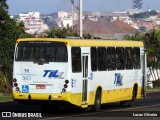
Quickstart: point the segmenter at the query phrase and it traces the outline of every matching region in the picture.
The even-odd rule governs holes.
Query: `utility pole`
[[[72,29],[73,31],[74,21],[74,0],[71,0],[72,4]]]
[[[79,0],[79,16],[80,30],[80,38],[83,38],[83,27],[82,14],[82,10],[83,12],[82,8],[83,8],[82,4],[82,0]]]

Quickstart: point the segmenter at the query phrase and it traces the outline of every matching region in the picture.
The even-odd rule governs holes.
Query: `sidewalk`
[[[160,89],[155,89],[151,90],[146,90],[147,93],[154,92],[160,92]]]

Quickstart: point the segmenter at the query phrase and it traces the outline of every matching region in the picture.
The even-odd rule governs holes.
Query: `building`
[[[58,23],[58,27],[61,27],[59,28],[64,27],[66,28],[68,25],[68,27],[72,27],[73,22],[72,24],[73,20],[72,22],[72,17],[63,17],[65,18],[61,18]]]
[[[87,34],[88,33],[89,33],[95,37],[95,38],[108,39],[123,39],[124,37],[124,35],[131,34],[135,34],[137,31],[137,29],[136,29],[124,22],[119,19],[116,20],[112,22],[106,17],[99,17],[97,21],[93,21],[91,20],[87,17],[85,17],[85,19],[83,21],[83,33]],[[77,32],[79,32],[79,29],[77,23],[74,27],[74,31]]]
[[[42,20],[40,12],[28,12],[20,14],[19,13],[18,18],[16,14],[16,17],[13,19],[16,19],[20,21],[23,21],[24,22],[25,30],[26,33],[33,34],[33,35],[36,34],[40,34],[47,30],[49,30],[49,26],[48,28],[47,24],[45,24],[44,20]]]
[[[38,12],[27,12],[25,13],[19,14],[19,19],[22,20],[26,19],[27,18],[32,18],[39,19],[40,17],[40,13]]]
[[[23,20],[25,27],[25,32],[29,33],[30,34],[40,34],[47,30],[49,30],[49,26],[48,28],[47,23],[46,25],[42,19],[31,18],[27,18]]]

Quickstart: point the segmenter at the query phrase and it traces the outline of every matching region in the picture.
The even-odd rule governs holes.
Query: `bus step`
[[[88,106],[87,102],[82,102],[81,105],[82,108],[87,108]]]

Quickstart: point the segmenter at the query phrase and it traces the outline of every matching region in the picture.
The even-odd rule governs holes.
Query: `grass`
[[[12,100],[12,96],[13,95],[9,94],[0,93],[0,102],[12,101],[13,99]]]
[[[12,94],[6,94],[6,93],[2,93],[2,91],[0,91],[0,102],[5,102],[5,101],[12,101],[13,99],[12,99]],[[4,82],[4,77],[3,77],[2,71],[0,70],[0,88],[3,88],[4,83],[3,82]],[[2,90],[2,89],[1,89]]]
[[[156,87],[150,88],[152,87],[147,87],[147,90],[160,90],[160,87]]]

